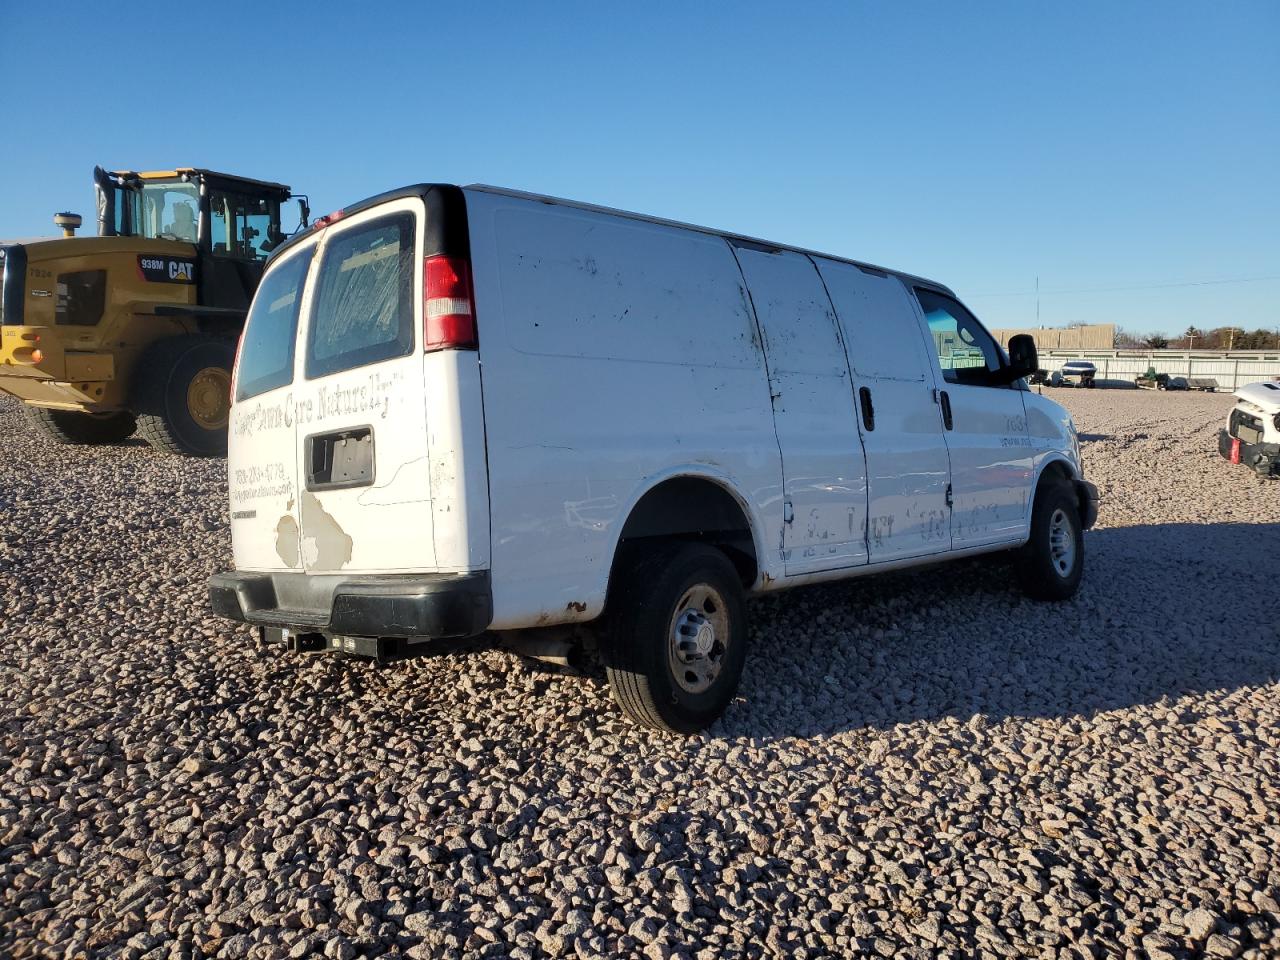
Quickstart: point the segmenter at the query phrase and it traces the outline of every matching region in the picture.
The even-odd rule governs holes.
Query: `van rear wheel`
[[[724,712],[738,688],[746,653],[746,605],[743,587],[735,567],[721,551],[702,544],[674,543],[640,550],[619,560],[602,650],[612,695],[625,714],[638,723],[668,732],[693,733],[710,725]]]
[[[138,418],[138,433],[154,448],[173,454],[208,457],[225,456],[227,448],[227,426],[229,418],[231,371],[234,361],[234,348],[228,341],[196,336],[181,336],[160,341],[147,350],[139,361],[134,403]]]
[[[131,413],[123,412],[96,414],[27,406],[26,411],[27,419],[38,432],[55,443],[79,445],[98,445],[119,443],[133,435],[137,422]]]
[[[1027,595],[1036,600],[1066,600],[1076,593],[1083,573],[1084,559],[1084,544],[1079,505],[1073,488],[1068,483],[1051,481],[1041,486],[1037,493],[1032,516],[1029,541],[1018,553],[1017,571],[1020,584]]]

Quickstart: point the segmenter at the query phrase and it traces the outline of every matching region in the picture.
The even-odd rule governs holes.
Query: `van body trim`
[[[210,603],[216,615],[258,625],[316,630],[360,636],[463,638],[482,634],[492,621],[492,595],[489,571],[456,574],[384,575],[314,575],[292,572],[226,572],[214,575],[209,582]]]

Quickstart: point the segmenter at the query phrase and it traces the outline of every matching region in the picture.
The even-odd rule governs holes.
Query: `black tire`
[[[1017,572],[1021,587],[1028,596],[1040,601],[1059,601],[1068,599],[1076,593],[1083,574],[1085,555],[1079,504],[1073,488],[1065,482],[1047,482],[1039,487],[1033,509],[1029,541],[1018,553]],[[1064,535],[1069,544],[1062,542]]]
[[[747,631],[745,594],[738,572],[722,552],[706,545],[676,542],[640,550],[619,558],[610,594],[608,617],[601,650],[613,698],[631,720],[662,731],[689,734],[706,728],[724,712],[737,690],[746,656]],[[690,652],[697,662],[678,678],[674,664],[680,662],[674,639],[678,617],[683,611],[684,635],[690,648],[703,641],[702,623],[711,627],[708,655]],[[695,599],[702,591],[710,606]]]
[[[36,431],[55,443],[77,445],[102,445],[119,443],[132,436],[136,428],[136,420],[132,413],[124,412],[94,414],[27,406],[26,411],[28,421]]]
[[[139,435],[154,448],[172,454],[206,457],[226,456],[227,446],[227,419],[231,370],[234,362],[234,346],[225,340],[195,336],[181,336],[160,341],[150,347],[137,362],[133,404],[137,417]],[[224,398],[218,394],[224,390],[229,394]]]

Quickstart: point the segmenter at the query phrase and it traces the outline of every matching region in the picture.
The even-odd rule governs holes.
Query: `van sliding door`
[[[924,342],[908,292],[895,276],[853,264],[814,258],[841,323],[859,401],[872,420],[863,423],[869,492],[868,536],[871,563],[942,553],[950,548],[951,517],[948,503],[949,461]]]
[[[776,433],[782,455],[785,499],[783,536],[784,568],[786,575],[809,573],[866,563],[866,496],[865,463],[848,368],[830,301],[812,261],[800,253],[733,242],[763,336],[768,367]]]

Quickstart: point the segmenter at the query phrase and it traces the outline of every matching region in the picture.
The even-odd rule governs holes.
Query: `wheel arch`
[[[1063,455],[1055,453],[1050,455],[1040,464],[1033,490],[1038,492],[1044,482],[1058,479],[1070,483],[1081,479],[1073,463]]]
[[[626,509],[619,514],[624,517],[613,543],[609,569],[609,585],[613,583],[617,563],[629,542],[663,539],[684,539],[708,543],[724,551],[737,569],[746,589],[750,590],[762,576],[761,558],[764,554],[761,538],[762,522],[751,504],[730,477],[701,466],[681,466],[649,478],[638,487]]]
[[[1030,523],[1036,499],[1045,483],[1060,482],[1071,487],[1077,499],[1084,528],[1088,529],[1092,526],[1097,512],[1097,491],[1092,485],[1085,482],[1083,477],[1073,462],[1061,454],[1051,454],[1040,466],[1027,508],[1028,537],[1030,533]]]

